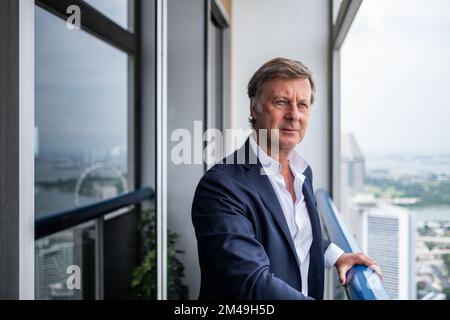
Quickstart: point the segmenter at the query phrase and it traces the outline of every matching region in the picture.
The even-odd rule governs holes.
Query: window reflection
[[[36,155],[35,194],[36,216],[41,217],[50,213],[72,208],[115,196],[126,191],[127,187],[127,72],[128,59],[127,55],[80,30],[68,30],[64,22],[36,6]]]
[[[128,179],[127,165],[128,55],[80,30],[69,30],[64,21],[36,6],[35,17],[35,75],[36,79],[35,150],[35,208],[36,218],[113,197],[127,191]],[[35,258],[36,264],[35,286],[37,299],[95,299],[95,227],[80,226],[37,241]],[[67,269],[74,266],[81,270],[81,288],[77,290],[68,288],[67,282],[70,276]]]
[[[95,226],[89,226],[87,227],[80,227],[64,231],[43,239],[36,241],[35,248],[36,252],[35,259],[35,299],[40,300],[95,300],[95,241]],[[70,288],[67,283],[71,284]]]

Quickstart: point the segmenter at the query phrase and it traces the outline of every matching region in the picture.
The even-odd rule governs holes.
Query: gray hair
[[[301,62],[294,60],[283,58],[275,58],[262,65],[254,74],[248,84],[248,94],[252,107],[255,103],[259,103],[264,90],[265,85],[271,80],[278,78],[289,80],[290,79],[307,78],[310,83],[312,92],[310,104],[314,104],[316,87],[314,78],[312,72]],[[253,129],[254,128],[255,120],[250,117],[249,121]],[[258,111],[260,112],[260,106]]]

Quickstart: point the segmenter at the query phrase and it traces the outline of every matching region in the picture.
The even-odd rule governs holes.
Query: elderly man
[[[381,277],[381,272],[375,262],[363,254],[346,254],[334,244],[323,238],[312,187],[312,171],[309,165],[295,149],[305,136],[315,92],[315,83],[311,72],[300,62],[282,58],[277,58],[266,63],[254,74],[248,85],[248,93],[250,100],[250,121],[254,132],[240,149],[222,163],[214,166],[203,176],[196,190],[192,208],[192,218],[196,233],[201,271],[201,284],[200,299],[323,299],[324,266],[337,266],[341,283],[346,284],[346,272],[356,264],[371,266]]]

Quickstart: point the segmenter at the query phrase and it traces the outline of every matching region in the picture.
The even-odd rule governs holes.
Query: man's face
[[[253,105],[251,109],[251,116],[256,120],[255,127],[256,130],[263,129],[268,129],[268,137],[267,146],[270,146],[270,129],[279,129],[273,132],[278,139],[280,150],[292,151],[298,143],[302,141],[306,132],[311,104],[311,96],[312,92],[309,80],[307,78],[291,79],[288,80],[276,78],[265,84],[262,96],[259,103],[261,109],[259,113],[257,105]]]

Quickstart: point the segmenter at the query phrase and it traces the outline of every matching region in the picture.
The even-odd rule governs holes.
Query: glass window
[[[35,16],[35,80],[35,108],[35,138],[36,142],[35,157],[35,210],[36,218],[117,196],[127,191],[129,178],[128,174],[127,147],[128,135],[127,121],[128,109],[128,55],[80,30],[68,30],[66,22],[36,6]],[[37,299],[95,299],[95,286],[96,277],[95,254],[96,230],[91,221],[87,226],[79,226],[36,241],[36,260],[35,290]]]
[[[448,120],[450,116],[447,93],[450,85],[450,44],[448,33],[450,26],[450,2],[445,0],[433,0],[426,3],[420,0],[364,0],[341,51],[342,98],[341,103],[341,211],[357,237],[362,248],[380,264],[384,272],[386,288],[394,299],[450,299],[450,152]]]
[[[95,226],[92,225],[87,227],[79,227],[61,232],[46,238],[36,241],[35,248],[36,252],[35,261],[35,299],[40,300],[95,300],[95,250],[96,240]]]
[[[128,55],[82,31],[67,29],[64,21],[37,7],[36,8],[36,127],[35,185],[36,191],[35,195],[36,217],[42,216],[116,196],[127,191],[128,185],[127,155],[128,73]]]
[[[84,0],[84,1],[121,26],[126,29],[132,29],[130,23],[131,22],[130,15],[132,15],[132,6],[135,0]]]
[[[223,57],[223,36],[224,30],[214,22],[210,20],[210,31],[209,35],[210,47],[210,96],[209,112],[208,127],[214,129],[223,130]]]

